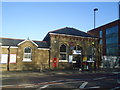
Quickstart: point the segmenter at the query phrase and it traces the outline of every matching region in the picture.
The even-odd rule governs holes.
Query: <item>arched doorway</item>
[[[73,69],[78,69],[82,68],[82,47],[81,47],[78,45],[74,47],[73,54],[73,63],[72,61],[73,65]]]

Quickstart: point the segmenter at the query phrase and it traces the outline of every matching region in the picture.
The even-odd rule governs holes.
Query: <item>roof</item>
[[[2,46],[19,46],[17,45],[25,40],[26,39],[19,39],[5,38],[0,38],[0,43],[2,43]],[[39,41],[31,40],[38,45],[38,48],[48,48],[49,47],[47,43],[48,42],[43,41]]]
[[[95,30],[99,30],[103,28],[107,27],[107,28],[112,26],[115,25],[119,24],[120,23],[120,19],[113,21],[108,23],[95,28],[96,29],[88,30],[88,32],[90,32]]]
[[[92,36],[84,32],[74,28],[65,27],[65,28],[60,29],[53,31],[50,32],[50,33],[63,34],[77,36],[87,37],[91,37],[95,38],[95,36]]]
[[[50,31],[46,36],[43,41],[44,41],[49,38],[49,35],[47,35],[51,33],[58,34],[62,34],[76,36],[87,37],[98,38],[87,33],[74,28],[66,27],[65,28],[57,29],[59,30]]]

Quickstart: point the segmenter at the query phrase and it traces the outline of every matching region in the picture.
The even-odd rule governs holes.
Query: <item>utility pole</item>
[[[9,71],[9,67],[10,57],[10,45],[8,48],[8,55],[7,66],[7,71]]]

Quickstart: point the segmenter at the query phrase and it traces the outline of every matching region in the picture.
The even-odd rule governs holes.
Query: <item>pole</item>
[[[120,0],[118,3],[118,17],[120,20]]]
[[[94,30],[95,28],[95,9],[94,11]]]
[[[94,8],[94,29],[95,29],[95,25],[96,25],[96,17],[95,17],[96,15],[95,14],[96,11],[98,11],[98,9],[97,8]],[[95,54],[93,53],[93,60],[94,60],[94,70],[96,70],[96,60],[94,60],[94,56]],[[93,50],[94,50],[94,44],[93,44]],[[95,52],[93,51],[93,52]]]
[[[9,67],[10,57],[10,45],[8,48],[8,56],[7,67],[7,71],[9,71]]]
[[[96,7],[94,10],[94,28],[95,30],[96,18],[95,11],[99,11],[98,10]]]

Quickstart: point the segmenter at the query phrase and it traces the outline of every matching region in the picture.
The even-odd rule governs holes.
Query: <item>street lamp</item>
[[[118,3],[118,17],[120,20],[120,0]]]
[[[94,30],[95,28],[95,12],[99,10],[96,8],[94,10]]]

